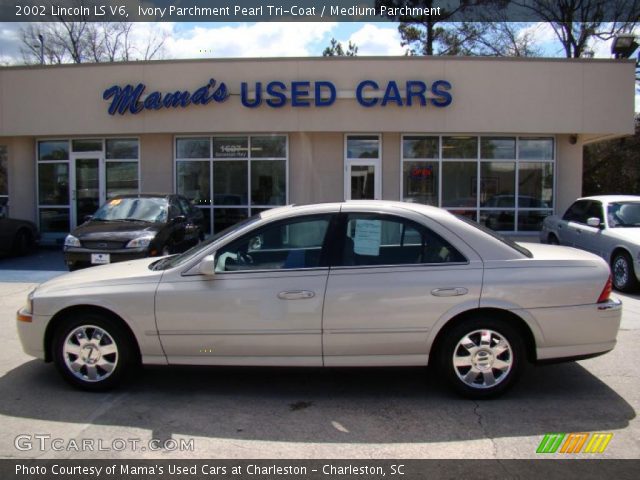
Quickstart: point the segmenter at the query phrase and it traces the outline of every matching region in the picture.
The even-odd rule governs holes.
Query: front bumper
[[[44,336],[46,325],[48,318],[38,317],[24,311],[24,309],[17,311],[17,320],[16,318],[18,336],[24,352],[28,355],[34,357],[45,360],[44,341]]]
[[[92,254],[110,254],[110,263],[113,263],[144,258],[149,256],[149,250],[146,248],[135,248],[112,250],[97,250],[73,247],[66,247],[64,251],[64,259],[67,266],[92,266],[91,257]]]

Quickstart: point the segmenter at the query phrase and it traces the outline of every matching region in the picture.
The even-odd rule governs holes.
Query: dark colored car
[[[0,203],[0,254],[3,255],[9,254],[24,255],[33,249],[37,243],[39,236],[36,225],[29,221],[17,219],[8,218],[6,211],[6,204]],[[5,201],[3,198],[0,202]]]
[[[117,196],[107,202],[66,237],[64,245],[65,262],[70,270],[96,265],[118,262],[151,256],[163,256],[185,251],[203,239],[203,214],[184,197],[172,194],[138,194]]]

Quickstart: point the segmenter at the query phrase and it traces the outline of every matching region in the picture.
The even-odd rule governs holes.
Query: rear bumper
[[[579,306],[532,309],[529,313],[533,314],[544,336],[537,346],[536,355],[538,361],[559,361],[563,359],[569,360],[581,357],[582,358],[601,355],[613,349],[615,345],[622,314],[622,302],[616,298],[612,298],[605,303]]]

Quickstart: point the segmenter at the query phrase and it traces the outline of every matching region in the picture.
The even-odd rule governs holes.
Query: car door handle
[[[305,290],[292,290],[290,291],[284,291],[277,294],[278,298],[284,300],[290,300],[309,299],[314,297],[315,293],[311,291]]]
[[[468,289],[461,287],[455,287],[453,288],[438,288],[431,291],[431,294],[435,296],[442,297],[459,296],[464,295],[468,293]]]

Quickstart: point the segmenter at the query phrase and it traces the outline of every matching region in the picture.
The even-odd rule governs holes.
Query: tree
[[[346,50],[343,49],[342,43],[338,42],[335,38],[331,38],[330,45],[325,48],[322,54],[324,56],[351,56],[349,57],[357,56],[358,47],[350,41],[349,42]]]
[[[634,136],[600,142],[585,146],[584,151],[583,186],[583,195],[608,194],[640,194],[640,115],[638,115],[635,123],[636,127]]]
[[[22,44],[21,51],[25,63],[30,64],[44,63],[49,64],[128,61],[136,59],[149,60],[161,56],[164,44],[167,38],[166,32],[151,28],[143,40],[141,48],[133,44],[132,38],[134,31],[134,24],[127,22],[93,22],[83,21],[69,22],[61,18],[58,22],[44,23],[30,23],[20,29]],[[40,44],[41,37],[44,45]]]
[[[513,4],[527,9],[542,21],[549,23],[552,27],[563,48],[565,56],[568,58],[593,57],[592,43],[595,39],[608,40],[619,34],[631,32],[638,23],[640,12],[640,0],[515,0]]]

